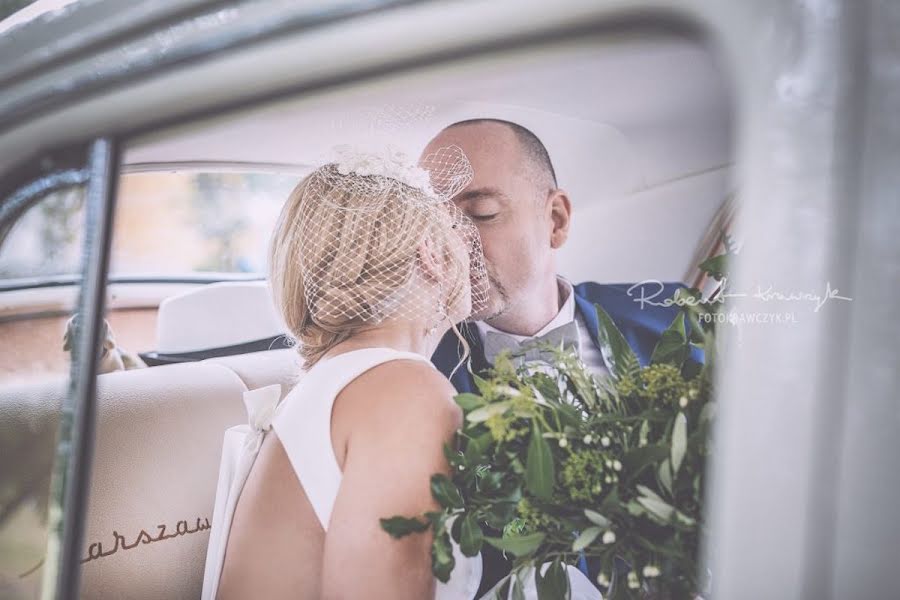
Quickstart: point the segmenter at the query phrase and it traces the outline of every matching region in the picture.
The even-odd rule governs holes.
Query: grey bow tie
[[[544,349],[547,344],[557,348],[562,347],[578,351],[578,332],[576,323],[572,321],[541,336],[529,338],[520,342],[511,336],[500,332],[492,331],[485,332],[484,347],[485,357],[488,363],[493,364],[500,353],[504,351],[509,351],[514,364],[518,367],[528,362],[537,361],[549,361],[554,357],[552,353]]]

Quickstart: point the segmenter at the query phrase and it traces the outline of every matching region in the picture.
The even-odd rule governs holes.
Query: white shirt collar
[[[563,278],[558,276],[557,279],[560,290],[566,297],[557,315],[539,331],[533,336],[516,335],[503,332],[482,321],[474,322],[482,339],[484,339],[488,331],[499,332],[509,336],[520,342],[526,339],[541,336],[552,330],[562,326],[575,320],[575,308],[574,287],[570,282]]]

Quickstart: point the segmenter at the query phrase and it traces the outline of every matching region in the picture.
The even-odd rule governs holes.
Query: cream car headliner
[[[643,37],[617,35],[532,51],[381,78],[316,95],[295,98],[146,135],[125,148],[125,169],[218,168],[281,170],[302,173],[328,156],[329,148],[342,142],[367,146],[390,143],[415,155],[442,126],[464,118],[495,117],[516,121],[532,129],[546,144],[556,168],[560,185],[569,192],[574,208],[572,235],[560,255],[561,273],[575,280],[632,281],[646,278],[681,281],[690,267],[695,249],[729,190],[731,154],[730,102],[726,84],[712,53],[697,42],[670,35]]]

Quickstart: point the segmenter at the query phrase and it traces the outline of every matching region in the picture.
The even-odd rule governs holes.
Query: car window
[[[84,218],[84,188],[74,187],[49,194],[32,206],[13,226],[0,247],[0,279],[38,278],[64,274],[71,275],[79,272],[83,239],[81,225]]]
[[[204,272],[235,273],[264,273],[266,245],[281,206],[299,179],[298,175],[245,172],[153,172],[125,174],[121,181],[111,260],[111,275],[181,276]]]
[[[0,404],[6,412],[0,422],[0,457],[4,457],[0,482],[0,597],[14,599],[37,598],[41,591],[40,569],[46,557],[53,518],[50,505],[58,505],[65,489],[64,484],[51,493],[51,475],[54,465],[65,397],[71,390],[69,375],[72,368],[72,348],[78,346],[79,333],[67,329],[67,322],[75,307],[81,281],[85,233],[85,186],[73,186],[49,193],[30,206],[7,232],[0,247],[0,283],[37,279],[50,283],[53,275],[67,274],[66,286],[50,285],[43,290],[0,291]],[[24,313],[20,308],[23,304],[29,305]]]
[[[111,277],[144,277],[161,279],[211,273],[264,273],[266,245],[281,206],[300,178],[297,174],[246,172],[217,172],[167,171],[127,173],[122,176],[119,191],[110,270]],[[37,285],[48,278],[78,273],[81,242],[78,224],[83,218],[83,196],[78,189],[51,194],[36,204],[18,221],[0,247],[0,280],[29,278]]]

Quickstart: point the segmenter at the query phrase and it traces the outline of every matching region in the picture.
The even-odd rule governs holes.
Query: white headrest
[[[263,281],[247,282],[226,282],[210,284],[164,300],[159,306],[157,326],[157,353],[183,353],[235,345],[280,335],[285,329],[274,306],[268,284]]]

